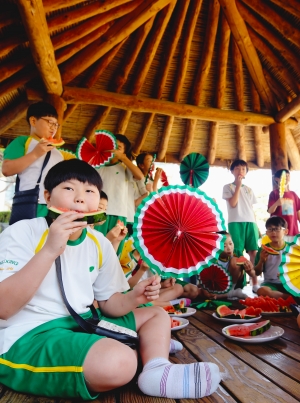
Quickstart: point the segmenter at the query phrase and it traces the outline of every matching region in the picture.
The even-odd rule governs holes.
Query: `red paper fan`
[[[162,170],[161,179],[163,186],[169,186],[169,184],[167,176],[165,172],[165,171]]]
[[[203,288],[212,293],[216,293],[221,294],[228,292],[232,286],[232,279],[230,274],[222,267],[217,264],[214,264],[202,270],[199,275],[200,283],[202,284]]]
[[[84,137],[82,139],[79,143],[77,147],[76,154],[78,158],[85,161],[95,168],[108,164],[114,155],[112,150],[116,149],[117,145],[116,140],[113,134],[108,131],[104,130],[100,130],[95,132],[96,147],[92,144]]]
[[[216,232],[225,231],[224,219],[215,202],[198,189],[181,186],[162,187],[157,193],[151,193],[139,206],[135,216],[134,225],[134,237],[137,248],[150,267],[161,274],[177,277],[184,277],[196,274],[209,265],[211,259],[218,256],[223,246],[224,237]]]

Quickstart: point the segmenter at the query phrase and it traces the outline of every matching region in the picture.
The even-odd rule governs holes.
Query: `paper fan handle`
[[[281,175],[279,187],[279,197],[282,198],[284,196],[286,184],[286,171],[283,171]]]
[[[192,168],[190,171],[189,186],[193,186],[193,175],[194,171]]]

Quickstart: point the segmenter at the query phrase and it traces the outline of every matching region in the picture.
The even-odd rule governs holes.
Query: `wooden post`
[[[269,129],[270,141],[270,148],[271,164],[272,174],[274,174],[277,170],[282,169],[288,169],[288,159],[287,155],[285,125],[284,123],[275,123],[270,125]]]

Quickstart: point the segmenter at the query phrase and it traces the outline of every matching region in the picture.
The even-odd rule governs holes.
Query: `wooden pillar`
[[[272,174],[274,174],[277,170],[282,169],[288,169],[288,159],[287,155],[285,125],[284,123],[274,123],[269,126],[270,146],[271,164]]]
[[[63,122],[64,112],[66,109],[67,104],[66,103],[61,97],[55,94],[51,93],[48,93],[45,98],[45,102],[47,102],[55,107],[56,110],[58,115],[58,123],[60,124],[60,128],[56,132],[55,136],[56,140],[61,138],[62,126]]]

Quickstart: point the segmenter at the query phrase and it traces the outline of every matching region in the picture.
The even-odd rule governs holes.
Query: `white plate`
[[[182,318],[190,316],[196,313],[196,309],[192,308],[187,308],[187,312],[186,313],[176,314],[172,314],[174,313],[169,314],[170,316],[177,317],[182,317]]]
[[[264,316],[275,316],[273,317],[280,316],[289,316],[293,315],[293,312],[291,311],[289,312],[262,312],[261,315]]]
[[[260,316],[250,319],[236,319],[222,318],[218,317],[216,313],[213,313],[212,316],[216,319],[220,321],[231,323],[239,324],[246,323],[254,322],[262,318],[262,316]]]
[[[176,331],[181,329],[185,327],[189,324],[189,321],[187,319],[181,318],[176,319],[180,322],[180,325],[175,327],[171,328],[171,331]]]
[[[280,337],[284,334],[284,330],[281,327],[277,326],[272,326],[265,332],[260,335],[254,336],[243,336],[245,337],[237,336],[231,336],[229,335],[225,332],[227,328],[229,328],[235,325],[231,325],[222,329],[222,332],[224,336],[232,340],[240,342],[251,343],[253,344],[258,343],[266,342],[274,340]]]

